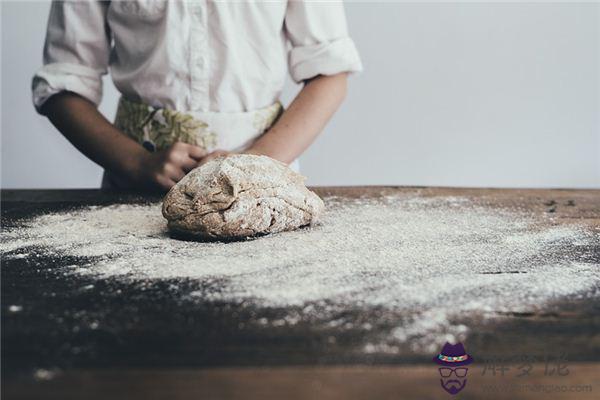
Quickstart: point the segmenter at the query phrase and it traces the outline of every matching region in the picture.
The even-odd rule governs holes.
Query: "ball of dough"
[[[306,188],[303,176],[293,171],[284,164],[265,156],[239,154],[215,159],[191,171],[169,191],[164,200],[162,210],[163,215],[168,221],[168,226],[171,231],[201,239],[236,239],[257,235],[291,230],[317,222],[324,209],[324,203],[317,195]]]

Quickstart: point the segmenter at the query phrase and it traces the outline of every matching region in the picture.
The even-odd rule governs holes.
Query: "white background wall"
[[[351,185],[376,184],[511,187],[600,187],[600,5],[596,3],[475,3],[471,2],[417,3],[367,1],[347,3],[346,8],[351,33],[361,54],[365,68],[361,75],[352,77],[348,99],[319,140],[302,158],[301,170],[313,185]],[[81,155],[43,118],[34,113],[30,96],[30,77],[41,64],[41,54],[49,6],[47,2],[2,2],[2,183],[2,188],[43,188],[98,187],[101,169]],[[112,120],[115,111],[118,94],[107,78],[101,110]],[[298,88],[289,84],[283,100],[289,101]]]

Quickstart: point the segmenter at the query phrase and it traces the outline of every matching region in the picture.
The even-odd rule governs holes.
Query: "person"
[[[348,75],[363,70],[360,57],[348,31],[344,8],[341,1],[220,1],[202,0],[77,1],[54,1],[51,6],[43,54],[43,67],[36,72],[32,80],[32,96],[35,109],[47,118],[81,152],[105,169],[102,187],[168,190],[192,169],[218,156],[239,152],[266,155],[298,169],[297,158],[315,139],[338,108],[346,95]],[[102,97],[102,77],[108,72],[121,95],[114,123],[109,122],[97,109]],[[294,81],[304,85],[286,110],[280,100],[287,69]]]

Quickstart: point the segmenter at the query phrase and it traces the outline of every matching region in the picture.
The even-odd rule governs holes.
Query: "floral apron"
[[[159,151],[169,147],[179,141],[199,146],[210,152],[216,149],[228,151],[241,151],[251,146],[253,142],[274,124],[283,112],[283,106],[279,101],[267,107],[247,112],[224,113],[220,112],[183,112],[161,108],[154,108],[148,105],[131,101],[121,97],[119,102],[115,120],[115,126],[127,135],[135,140],[150,152]],[[117,176],[105,170],[102,182],[102,188],[127,188],[129,185]],[[298,162],[294,161],[289,167],[298,170]]]

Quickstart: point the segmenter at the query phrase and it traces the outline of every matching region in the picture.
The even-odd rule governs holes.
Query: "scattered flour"
[[[8,307],[8,311],[12,313],[17,313],[22,311],[23,309],[23,307],[19,305],[11,305]]]
[[[322,325],[360,328],[367,332],[383,318],[395,325],[386,337],[366,342],[362,351],[394,353],[403,342],[416,350],[433,351],[444,340],[463,340],[469,331],[469,327],[453,321],[469,315],[494,316],[500,313],[538,310],[550,302],[566,296],[598,295],[600,265],[573,257],[580,249],[598,246],[600,238],[578,226],[551,227],[536,217],[517,210],[503,210],[483,207],[466,198],[452,197],[431,198],[399,195],[376,199],[357,199],[325,198],[326,210],[322,225],[247,241],[227,243],[203,243],[170,239],[158,204],[90,207],[67,213],[46,214],[26,221],[18,228],[5,229],[1,235],[0,251],[8,258],[32,251],[44,251],[60,255],[94,257],[94,262],[67,267],[69,273],[125,280],[189,279],[207,282],[219,282],[218,290],[201,290],[180,294],[191,301],[246,301],[257,307],[287,307],[291,312],[284,318],[271,321],[258,314],[255,324],[269,326],[293,325],[303,320]],[[385,318],[381,313],[360,321],[336,319],[344,309],[385,310]]]

